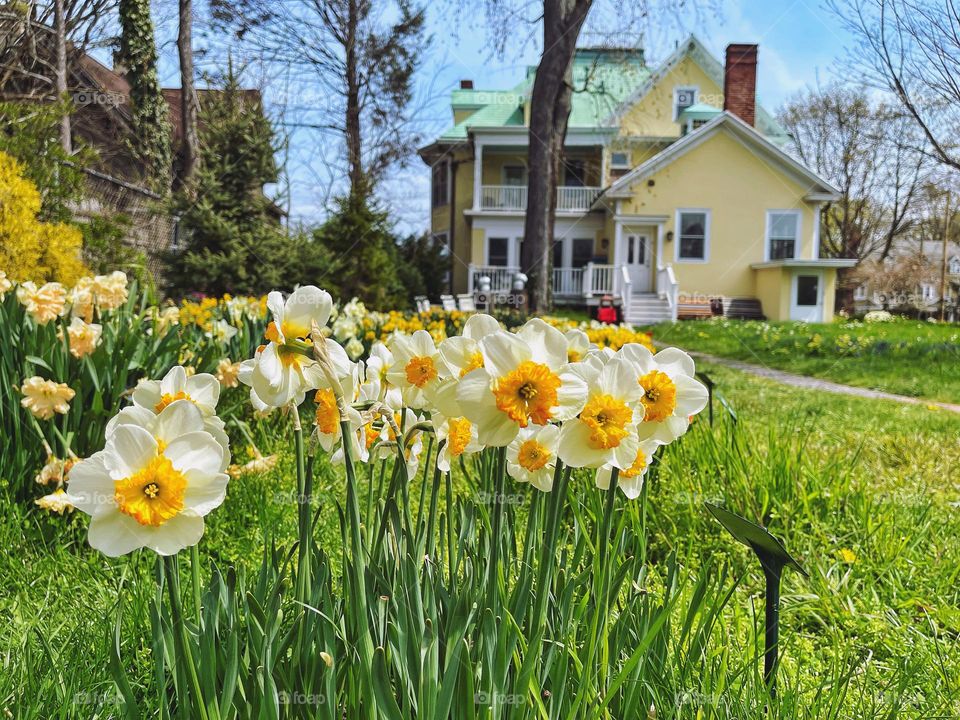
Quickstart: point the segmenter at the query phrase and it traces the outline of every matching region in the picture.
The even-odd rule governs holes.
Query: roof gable
[[[699,129],[686,135],[651,158],[636,167],[611,185],[600,197],[609,199],[630,197],[632,185],[644,180],[675,161],[693,151],[704,142],[720,132],[728,133],[745,146],[745,150],[756,153],[766,161],[773,163],[786,173],[809,184],[812,188],[807,197],[812,200],[831,200],[839,197],[839,191],[828,182],[794,159],[756,130],[731,113],[724,110],[722,113]]]
[[[609,126],[618,126],[632,109],[646,97],[685,60],[691,60],[715,86],[717,94],[722,95],[724,82],[724,68],[722,63],[714,57],[696,35],[692,34],[682,43],[652,72],[647,80],[625,99],[603,120],[603,124]],[[758,100],[756,106],[756,120],[757,130],[775,142],[780,143],[787,141],[787,134],[771,114],[764,109]]]

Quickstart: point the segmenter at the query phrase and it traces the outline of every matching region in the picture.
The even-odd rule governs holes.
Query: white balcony
[[[482,185],[480,195],[480,210],[525,211],[527,206],[527,186],[499,185]],[[587,212],[601,190],[601,187],[588,187],[562,186],[557,188],[557,212]]]

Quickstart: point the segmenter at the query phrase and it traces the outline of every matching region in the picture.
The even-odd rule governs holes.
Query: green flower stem
[[[599,694],[594,687],[594,663],[598,646],[604,642],[607,625],[609,598],[610,570],[607,556],[611,540],[610,536],[618,484],[619,469],[613,466],[609,483],[605,496],[604,509],[597,538],[597,562],[594,589],[596,600],[588,640],[587,650],[582,670],[586,677],[581,680],[580,687],[569,716],[574,718],[588,691],[597,698]]]
[[[174,664],[181,662],[185,665],[194,701],[201,720],[209,720],[209,715],[203,699],[196,667],[192,654],[190,641],[184,620],[180,593],[179,570],[175,556],[168,556],[163,558],[171,609],[171,614],[174,627],[174,636],[175,646],[178,657]]]
[[[191,547],[191,570],[195,617],[198,627],[200,626],[202,609],[201,592],[200,559],[198,544]]]
[[[307,487],[304,457],[304,449],[303,432],[298,408],[294,406],[291,410],[293,419],[296,462],[299,538],[298,555],[297,589],[296,598],[300,603],[306,603],[310,596],[312,582],[311,577],[310,554],[312,538],[310,525],[311,521],[309,494],[312,489]]]
[[[348,616],[354,621],[352,629],[360,663],[360,673],[366,682],[362,694],[368,698],[374,697],[371,670],[373,666],[374,650],[370,629],[365,576],[365,565],[361,532],[361,522],[352,453],[352,444],[348,441],[342,443],[347,484],[346,520],[349,545],[350,550],[345,570],[344,579],[348,586],[348,594],[353,610]],[[351,430],[347,421],[341,421],[341,436],[349,439]],[[367,717],[372,717],[372,706],[365,702],[364,706]]]

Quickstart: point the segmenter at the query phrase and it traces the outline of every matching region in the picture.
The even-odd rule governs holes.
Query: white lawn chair
[[[430,312],[430,303],[429,299],[425,296],[415,296],[415,307],[418,313]]]
[[[459,294],[457,297],[460,312],[476,312],[476,307],[474,299],[472,294]]]
[[[441,302],[441,306],[444,312],[448,312],[457,310],[457,305],[455,300],[452,295],[440,295]]]

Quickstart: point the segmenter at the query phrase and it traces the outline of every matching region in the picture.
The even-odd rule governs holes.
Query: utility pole
[[[951,218],[951,191],[948,190],[946,197],[946,212],[942,245],[941,271],[940,294],[940,320],[942,323],[945,319],[947,276],[947,264],[948,242],[950,230]]]

